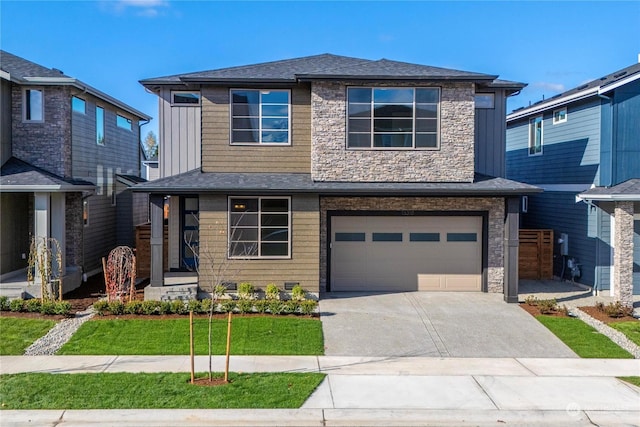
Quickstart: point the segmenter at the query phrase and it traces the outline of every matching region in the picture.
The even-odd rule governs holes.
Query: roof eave
[[[593,96],[598,95],[598,87],[594,87],[571,95],[551,100],[521,110],[515,111],[506,116],[506,121],[508,122],[516,120],[538,113],[545,111],[549,109],[559,107],[569,103],[585,99]]]
[[[629,195],[621,194],[605,194],[591,195],[582,193],[577,197],[585,201],[627,201],[640,202],[640,194],[627,194]]]
[[[479,82],[485,82],[494,80],[499,76],[437,76],[415,75],[406,75],[402,76],[390,75],[363,75],[341,74],[298,74],[296,78],[300,81],[327,80],[367,80],[378,81],[382,80],[395,81],[452,81]]]
[[[253,84],[287,84],[296,83],[296,79],[282,78],[259,79],[253,78],[225,78],[203,77],[181,77],[180,82],[191,83],[220,84],[220,85],[239,84],[244,84],[248,83]]]
[[[83,185],[40,185],[42,186],[34,185],[4,185],[3,183],[1,192],[71,192],[76,192],[95,191],[95,186]]]

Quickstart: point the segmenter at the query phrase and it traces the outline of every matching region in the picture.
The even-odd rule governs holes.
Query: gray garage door
[[[331,222],[331,269],[330,286],[333,291],[482,291],[482,218],[467,216],[333,216]]]

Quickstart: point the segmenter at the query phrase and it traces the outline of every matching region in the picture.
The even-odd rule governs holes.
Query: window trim
[[[74,95],[72,95],[71,105],[72,107],[72,112],[78,113],[84,115],[86,115],[87,111],[87,106],[86,108],[87,101],[84,99],[78,96]],[[83,111],[78,110],[74,108],[74,98],[83,102]]]
[[[562,107],[564,108],[560,108],[553,111],[552,120],[552,124],[554,125],[563,123],[567,122],[568,114],[567,107]],[[560,119],[556,119],[556,114],[561,112],[564,111],[564,118]]]
[[[442,87],[438,86],[357,86],[347,86],[345,90],[345,115],[346,119],[345,130],[345,149],[356,151],[437,151],[441,150],[441,115],[442,93]],[[412,147],[374,147],[375,134],[374,127],[375,120],[374,115],[374,107],[375,101],[372,94],[371,100],[372,110],[370,119],[371,123],[370,136],[371,134],[370,147],[350,147],[349,144],[349,89],[371,89],[371,91],[382,88],[389,89],[411,89],[414,91],[412,104],[413,112],[411,117],[412,121]],[[415,108],[416,104],[416,89],[436,89],[438,93],[436,127],[436,147],[416,147],[416,112]]]
[[[101,146],[105,146],[106,134],[106,112],[105,108],[98,105],[96,105],[95,112],[95,137],[96,145]],[[98,134],[99,131],[98,126],[98,112],[100,109],[102,112],[102,143],[100,142]]]
[[[45,123],[45,93],[43,87],[24,87],[22,91],[22,121],[25,123]],[[40,91],[42,98],[42,103],[40,111],[42,118],[39,120],[27,119],[27,93],[31,91]]]
[[[133,120],[120,113],[116,113],[116,126],[121,129],[133,132]],[[119,118],[121,118],[125,120],[129,125],[129,127],[125,127],[120,125],[119,122]]]
[[[202,98],[201,91],[197,90],[171,90],[170,93],[170,102],[171,106],[193,107],[197,107],[201,106],[202,102]],[[174,97],[175,94],[192,94],[197,92],[198,96],[198,103],[187,103],[175,102]]]
[[[262,196],[240,195],[231,195],[227,197],[227,246],[227,259],[232,260],[265,260],[292,259],[292,242],[293,238],[292,225],[292,196]],[[287,231],[288,229],[288,238],[287,245],[288,255],[266,256],[260,255],[261,249],[261,232],[262,228],[261,219],[261,201],[266,199],[277,200],[287,200],[288,206],[287,214],[288,218]],[[239,256],[234,256],[230,254],[233,243],[231,239],[232,235],[231,218],[231,199],[256,199],[258,204],[258,212],[257,239],[257,255],[253,256],[249,255]]]
[[[528,124],[528,156],[535,156],[542,155],[544,150],[544,118],[542,115],[538,115],[529,119]],[[533,132],[533,126],[539,118],[540,126],[540,149],[537,153],[535,150],[535,140],[532,136]],[[531,150],[534,149],[534,152]]]
[[[493,92],[476,92],[474,95],[474,108],[477,109],[495,109],[495,93]],[[490,96],[491,98],[491,106],[477,106],[476,97],[480,96]]]
[[[263,146],[292,146],[292,89],[266,88],[235,88],[229,88],[229,145],[234,146],[252,146],[256,147]],[[265,91],[272,92],[288,92],[288,101],[287,105],[288,109],[287,117],[288,123],[288,129],[287,127],[288,137],[287,142],[262,142],[262,110],[260,107],[259,124],[258,133],[260,138],[260,142],[233,142],[233,118],[233,91],[255,91],[261,93]],[[262,102],[260,99],[260,106],[262,106]]]

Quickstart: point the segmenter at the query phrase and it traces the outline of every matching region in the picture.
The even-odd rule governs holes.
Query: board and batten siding
[[[71,116],[72,154],[72,173],[74,178],[92,182],[97,186],[96,193],[88,198],[89,208],[89,224],[83,228],[83,239],[84,269],[88,272],[101,268],[101,258],[106,256],[117,244],[117,209],[112,204],[111,193],[116,190],[116,174],[139,175],[139,134],[138,119],[122,111],[118,111],[111,105],[86,94],[79,93],[76,95],[86,101],[86,114],[72,111]],[[105,141],[103,146],[96,143],[96,105],[105,109]],[[116,126],[117,113],[132,120],[131,130]]]
[[[160,178],[175,175],[199,168],[201,164],[201,109],[200,105],[176,106],[172,105],[171,98],[172,88],[163,88],[159,94],[159,110],[160,114],[159,125],[159,156]]]
[[[536,184],[551,183],[555,184],[598,183],[599,179],[600,149],[600,100],[591,100],[584,103],[568,106],[566,123],[552,124],[553,109],[543,114],[543,153],[538,155],[528,155],[529,119],[535,115],[507,124],[507,141],[506,168],[507,178],[523,182]]]
[[[291,196],[291,222],[292,246],[290,259],[270,259],[228,260],[226,255],[227,249],[227,240],[228,200],[227,196],[213,195],[200,195],[200,260],[200,287],[207,291],[208,284],[212,283],[212,271],[206,267],[205,260],[207,256],[204,251],[214,255],[215,259],[230,263],[223,281],[242,282],[249,282],[258,288],[265,288],[267,284],[274,283],[282,290],[285,282],[299,282],[305,291],[317,293],[319,289],[319,232],[320,228],[319,197],[315,195]]]
[[[311,97],[309,84],[300,84],[291,89],[290,145],[230,145],[230,87],[202,87],[202,172],[251,172],[274,173],[310,173],[311,163]]]
[[[475,172],[491,176],[500,177],[505,177],[505,123],[504,119],[506,114],[506,99],[504,90],[497,90],[494,92],[482,89],[481,93],[494,93],[494,108],[475,108],[475,128],[474,139],[475,153],[474,157],[475,165]]]

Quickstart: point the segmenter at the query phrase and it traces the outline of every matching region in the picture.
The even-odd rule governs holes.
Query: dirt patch
[[[607,324],[622,322],[633,321],[638,321],[638,319],[628,315],[620,317],[611,317],[594,306],[584,306],[578,308],[593,318]]]
[[[554,311],[550,313],[541,313],[539,307],[534,305],[530,305],[526,303],[520,303],[520,307],[526,311],[533,316],[546,315],[546,316],[559,317],[569,317],[564,312],[560,311]]]
[[[193,384],[197,386],[209,386],[207,387],[216,386],[221,386],[225,385],[230,384],[231,381],[225,381],[224,378],[214,378],[210,379],[206,377],[204,378],[195,378],[194,382]],[[191,383],[191,380],[189,378],[188,383]]]

